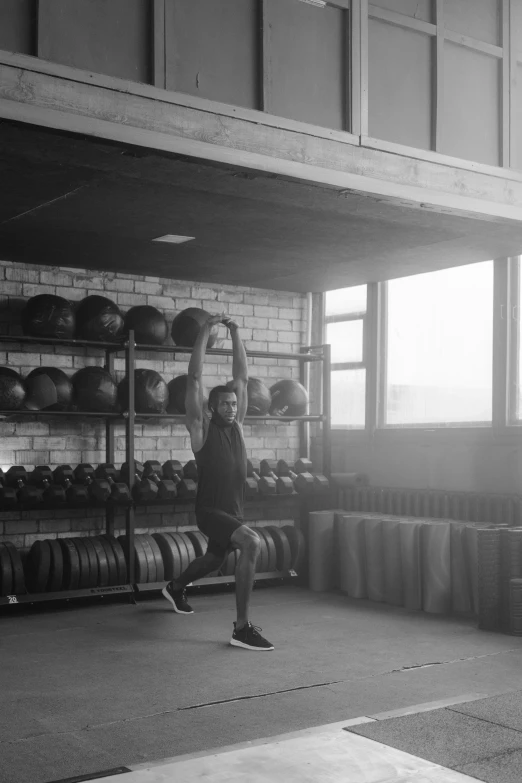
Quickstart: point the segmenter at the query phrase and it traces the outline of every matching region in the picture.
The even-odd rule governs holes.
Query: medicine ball
[[[127,333],[132,328],[135,333],[135,341],[140,344],[161,345],[165,342],[168,332],[168,326],[165,318],[161,312],[152,306],[147,305],[133,306],[126,314],[124,320],[125,332]]]
[[[0,367],[0,410],[4,410],[8,411],[17,410],[21,408],[24,402],[26,394],[26,386],[24,381],[20,375],[10,368],[4,367]]]
[[[117,305],[108,298],[97,295],[91,295],[80,301],[76,314],[77,336],[85,340],[115,342],[123,334],[124,326],[123,316]]]
[[[247,412],[247,416],[262,416],[268,413],[271,403],[271,396],[270,391],[261,379],[252,377],[248,379],[247,390],[248,403]],[[233,391],[234,381],[230,381],[225,385]]]
[[[185,399],[188,375],[184,374],[172,379],[168,384],[168,399],[167,412],[173,414],[186,414]]]
[[[73,394],[73,386],[67,375],[57,367],[40,367],[33,370],[26,378],[27,395],[25,401],[25,408],[31,410],[67,410],[72,402]]]
[[[39,337],[63,339],[73,339],[75,331],[75,317],[72,304],[64,298],[49,294],[41,294],[29,299],[24,308],[21,315],[22,328],[25,335]]]
[[[270,388],[271,398],[271,403],[269,411],[270,415],[279,416],[300,416],[306,414],[308,399],[308,394],[303,385],[294,380],[286,379],[278,382]]]
[[[202,309],[190,307],[184,310],[174,318],[171,329],[171,335],[175,345],[182,346],[193,347],[199,333],[201,326],[207,321],[211,314]],[[210,350],[216,341],[218,333],[218,324],[211,327],[206,347]]]
[[[166,409],[169,395],[167,385],[159,373],[153,370],[147,369],[136,369],[134,373],[135,385],[135,412],[145,414],[164,413]],[[129,390],[128,378],[124,378],[118,386],[118,400],[123,410],[128,410]]]
[[[103,368],[96,366],[88,366],[77,371],[72,378],[74,393],[74,401],[77,408],[82,411],[111,412],[115,409],[117,398],[117,386],[109,372]]]

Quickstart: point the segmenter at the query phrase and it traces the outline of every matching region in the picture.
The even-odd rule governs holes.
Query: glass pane
[[[358,312],[366,312],[367,304],[367,285],[363,285],[330,291],[326,292],[326,297],[325,316],[335,315],[348,314]]]
[[[331,375],[331,392],[332,426],[339,427],[364,428],[365,424],[365,390],[366,370],[361,368],[356,370],[349,370],[333,371]]]
[[[517,388],[516,411],[517,420],[522,418],[522,318],[520,317],[522,298],[522,256],[520,256],[518,261],[519,269],[519,299],[518,297],[519,306],[515,311],[518,324],[518,345]]]
[[[492,413],[493,261],[479,263],[388,282],[388,321],[386,419],[387,425],[491,422]]]
[[[363,322],[361,318],[360,320],[332,323],[326,325],[326,342],[331,345],[331,359],[332,363],[346,362],[358,362],[363,360]]]

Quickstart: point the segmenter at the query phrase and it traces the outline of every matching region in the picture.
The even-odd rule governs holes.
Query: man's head
[[[208,406],[212,414],[212,418],[225,425],[232,425],[237,416],[237,398],[235,393],[225,386],[217,386],[212,389],[209,395]]]

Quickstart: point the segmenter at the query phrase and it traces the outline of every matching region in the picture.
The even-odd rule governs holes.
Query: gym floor
[[[473,620],[430,615],[348,598],[337,593],[314,593],[297,586],[258,587],[253,594],[252,620],[275,645],[276,651],[256,654],[228,646],[236,602],[233,593],[199,594],[191,597],[195,615],[177,616],[163,598],[144,598],[135,606],[127,603],[49,608],[1,615],[0,658],[0,783],[41,783],[123,767],[156,764],[162,760],[267,738],[433,702],[466,702],[522,690],[522,639],[478,630]],[[357,743],[387,742],[386,738],[350,734],[335,726],[336,735]],[[139,779],[133,771],[132,780],[195,780],[200,778],[167,774]],[[429,760],[429,732],[415,745],[415,754]],[[445,763],[443,744],[436,762],[451,767],[450,749]],[[363,775],[350,779],[356,781],[392,780]],[[393,780],[436,780],[421,775]],[[262,745],[267,758],[268,748],[289,746],[271,743]],[[294,760],[294,771],[299,770],[299,753]],[[288,769],[279,779],[289,781]],[[372,753],[367,750],[360,752],[370,760]],[[444,777],[448,782],[466,777]],[[494,755],[490,744],[484,753]],[[479,779],[504,781],[490,776]],[[315,780],[303,774],[300,780]]]

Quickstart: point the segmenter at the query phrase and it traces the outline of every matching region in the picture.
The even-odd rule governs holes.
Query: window
[[[492,422],[493,261],[488,261],[390,281],[388,285],[386,367],[384,406],[384,424],[388,426],[437,425]]]
[[[366,379],[365,356],[365,325],[367,306],[367,285],[353,287],[327,292],[325,298],[326,342],[331,345],[332,366],[331,395],[332,426],[339,428],[365,428],[365,395]]]

